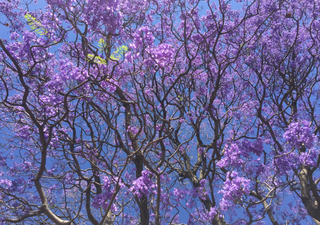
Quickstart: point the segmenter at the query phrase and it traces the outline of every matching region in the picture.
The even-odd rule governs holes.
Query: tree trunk
[[[140,217],[141,221],[140,225],[149,225],[149,214],[147,197],[143,195],[138,203],[140,210]],[[138,155],[133,160],[136,166],[136,178],[138,178],[142,176],[143,167],[143,163],[142,156]]]

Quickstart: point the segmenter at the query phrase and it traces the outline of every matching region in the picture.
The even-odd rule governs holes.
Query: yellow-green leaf
[[[100,51],[103,51],[106,46],[106,43],[104,39],[100,39],[98,42],[98,46]]]
[[[98,56],[96,56],[92,54],[88,54],[87,56],[89,59],[90,60],[94,59],[94,62],[98,64],[106,64],[106,60],[105,60]]]
[[[34,31],[38,34],[40,35],[44,35],[48,33],[46,29],[43,28],[41,23],[39,21],[38,22],[36,18],[29,14],[27,14],[23,17],[27,20],[28,25],[30,26],[32,31]]]
[[[128,47],[124,45],[123,45],[119,47],[118,47],[116,51],[109,57],[114,60],[119,60],[124,53],[128,51]]]

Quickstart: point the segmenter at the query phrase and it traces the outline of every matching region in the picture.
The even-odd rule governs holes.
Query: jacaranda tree
[[[0,7],[2,31],[0,42],[0,123],[1,127],[0,156],[0,224],[91,224],[95,225],[112,224],[204,224],[320,224],[320,148],[318,138],[320,134],[320,0],[239,0],[235,2],[220,0],[46,0],[46,6],[35,10],[36,3],[16,0],[1,0]]]

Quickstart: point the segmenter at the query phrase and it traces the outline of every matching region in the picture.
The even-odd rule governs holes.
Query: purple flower
[[[140,198],[144,195],[147,196],[151,193],[155,193],[155,192],[157,185],[151,180],[152,174],[150,171],[146,170],[145,170],[143,171],[142,172],[142,176],[137,179],[133,181],[131,188],[130,186],[130,191],[131,191],[135,194]]]
[[[301,120],[303,121],[292,123],[290,124],[287,129],[283,136],[287,144],[288,144],[292,147],[297,148],[297,149],[303,146],[306,146],[306,148],[312,148],[315,143],[316,137],[312,132],[308,121],[304,120]]]
[[[104,209],[108,207],[109,204],[107,203],[111,198],[114,192],[114,191],[111,187],[111,180],[106,176],[104,176],[102,180],[103,180],[102,193],[95,196],[93,200],[92,204],[94,208],[98,208],[100,207],[104,208]]]
[[[302,165],[309,166],[317,166],[317,161],[319,153],[319,150],[315,149],[316,148],[312,148],[307,152],[302,152],[300,156],[299,155],[299,160]]]
[[[224,183],[223,189],[218,192],[223,194],[222,202],[221,200],[220,206],[222,210],[222,211],[226,211],[230,207],[233,205],[232,201],[241,199],[242,195],[245,194],[249,194],[250,190],[249,188],[250,182],[251,181],[243,177],[238,176],[238,172],[232,171],[234,172],[228,172],[226,176],[226,180]]]

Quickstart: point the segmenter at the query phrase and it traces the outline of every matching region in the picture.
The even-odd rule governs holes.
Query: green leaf
[[[128,51],[128,47],[124,45],[123,45],[119,47],[111,54],[110,59],[115,60],[120,60],[124,53]],[[87,56],[91,61],[94,57],[94,62],[100,64],[106,64],[106,61],[100,57],[99,56],[95,56],[91,54],[88,54]],[[103,52],[107,46],[107,45],[104,39],[100,39],[98,42],[98,45],[99,51]]]
[[[42,35],[46,35],[48,33],[46,29],[43,28],[41,23],[39,21],[38,22],[36,18],[29,14],[27,14],[23,17],[26,19],[28,24],[31,28],[31,30],[36,32],[37,34]]]
[[[123,45],[118,48],[117,49],[117,50],[109,57],[114,60],[119,60],[122,56],[124,53],[128,51],[128,47],[124,45]]]
[[[98,46],[100,51],[103,51],[105,48],[107,44],[106,43],[104,39],[100,39],[98,42]]]
[[[87,56],[89,59],[90,60],[94,59],[94,62],[98,64],[106,64],[106,60],[105,60],[98,56],[96,56],[92,54],[88,54]]]

